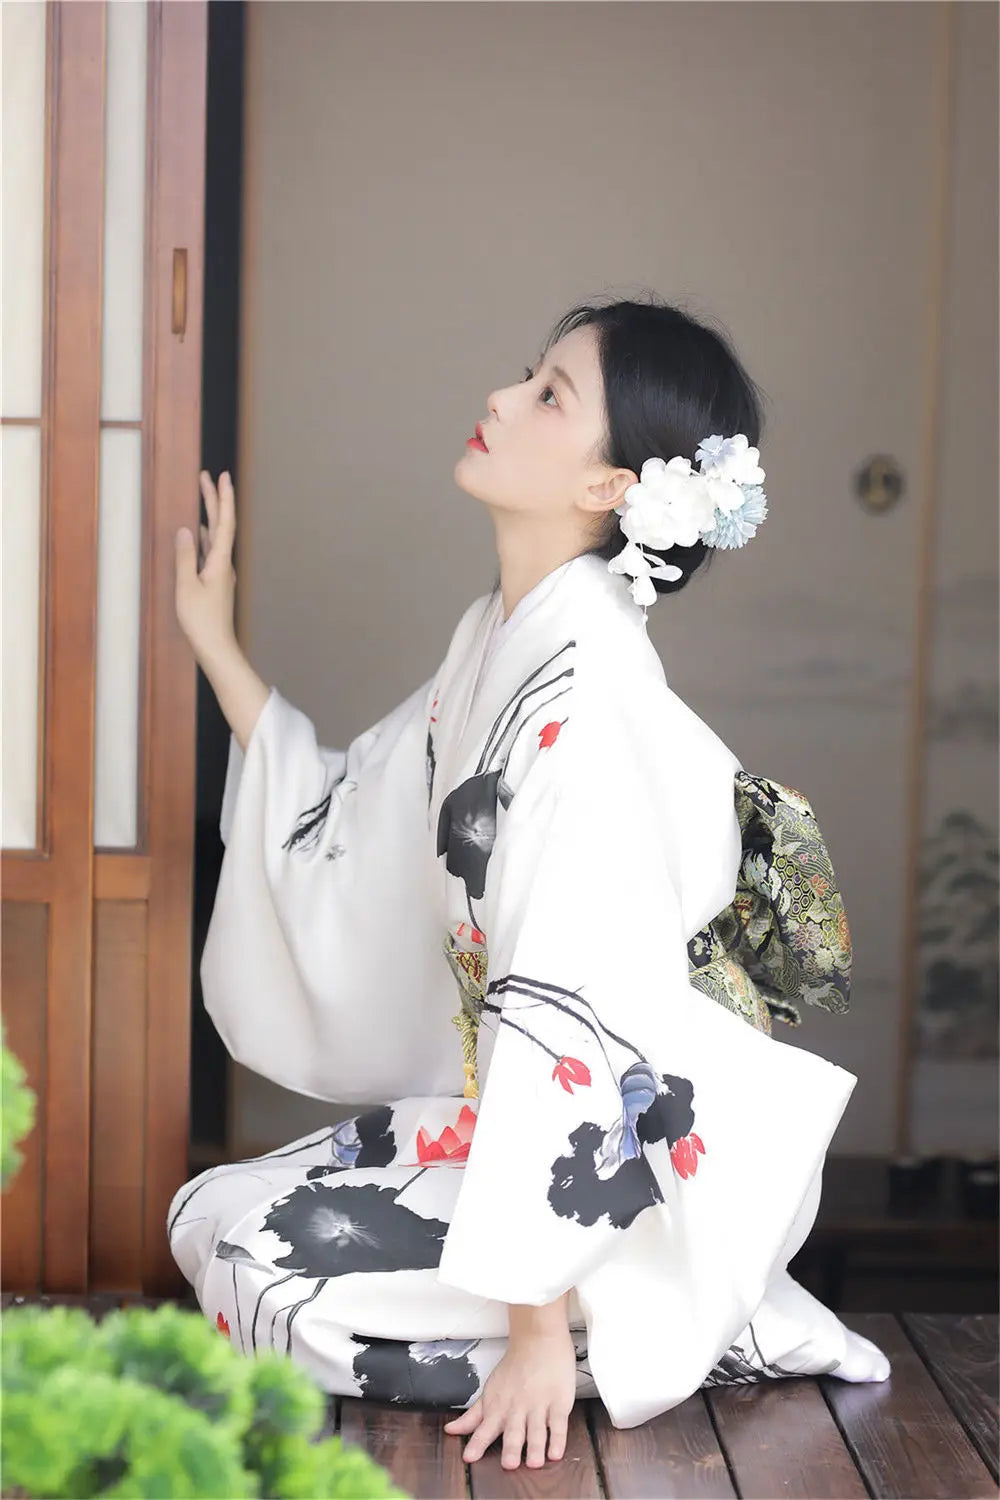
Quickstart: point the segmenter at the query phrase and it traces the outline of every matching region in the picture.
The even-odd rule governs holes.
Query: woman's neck
[[[555,569],[587,550],[588,545],[575,529],[571,532],[565,525],[546,527],[540,524],[537,516],[513,516],[508,512],[494,515],[497,551],[500,567],[500,588],[502,604],[502,620],[506,621],[523,598]]]

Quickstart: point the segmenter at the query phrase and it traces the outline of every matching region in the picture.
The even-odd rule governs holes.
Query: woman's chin
[[[459,457],[454,468],[453,475],[456,485],[476,499],[484,500],[486,496],[481,484],[477,484],[471,463],[468,462],[468,456],[476,450],[468,450]]]

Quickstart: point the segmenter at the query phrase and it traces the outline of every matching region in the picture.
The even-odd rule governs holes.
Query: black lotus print
[[[533,1002],[525,1009],[485,999],[482,1011],[494,1014],[498,1025],[509,1025],[552,1061],[551,1080],[571,1093],[592,1086],[591,1070],[577,1057],[556,1053],[524,1024],[524,1015],[540,1005],[555,1008],[596,1038],[621,1100],[621,1114],[609,1124],[586,1119],[568,1136],[572,1151],[553,1162],[548,1202],[555,1213],[589,1226],[603,1216],[616,1228],[627,1228],[643,1209],[664,1200],[656,1176],[643,1152],[643,1146],[666,1140],[674,1169],[684,1179],[696,1173],[698,1154],[705,1154],[705,1145],[694,1131],[693,1083],[678,1075],[658,1074],[634,1044],[606,1027],[580,988],[574,990],[514,973],[489,981],[487,995],[515,994]],[[609,1041],[631,1053],[636,1060],[619,1072],[608,1053]]]
[[[482,1380],[468,1354],[480,1343],[478,1339],[444,1339],[433,1341],[410,1342],[385,1338],[362,1338],[352,1333],[351,1340],[361,1346],[352,1363],[352,1371],[361,1386],[362,1398],[388,1403],[442,1407],[466,1406],[477,1393]]]
[[[740,1383],[756,1383],[768,1378],[777,1379],[797,1376],[802,1372],[787,1369],[778,1363],[766,1361],[758,1345],[752,1322],[747,1326],[752,1349],[748,1352],[738,1343],[733,1343],[701,1382],[701,1388]],[[833,1358],[825,1367],[817,1371],[810,1371],[810,1378],[815,1378],[819,1375],[831,1373],[840,1362]]]
[[[515,796],[506,774],[512,748],[528,725],[550,704],[567,693],[574,669],[570,663],[575,641],[570,640],[522,681],[501,709],[488,734],[473,775],[449,792],[442,804],[438,820],[436,853],[446,856],[446,870],[464,882],[471,923],[478,929],[481,925],[470,904],[485,894],[486,872],[497,834],[497,806],[506,810]],[[436,764],[432,728],[439,699],[435,696],[426,743],[428,802],[431,798]],[[544,723],[538,728],[539,750],[551,748],[565,722],[565,718]]]
[[[441,806],[437,834],[437,855],[446,854],[446,867],[449,873],[463,880],[469,899],[481,900],[485,891],[486,871],[497,833],[497,790],[501,772],[497,770],[484,774],[476,774],[462,782],[448,794]]]
[[[317,1140],[302,1140],[280,1149],[231,1162],[202,1174],[178,1205],[167,1225],[168,1237],[172,1237],[181,1224],[181,1219],[192,1200],[206,1187],[214,1184],[218,1178],[235,1174],[254,1177],[258,1175],[239,1170],[254,1165],[267,1165],[280,1161],[289,1161],[304,1151],[310,1151],[322,1145],[324,1138],[329,1139],[335,1132],[331,1129],[325,1138],[322,1134]],[[260,1181],[267,1184],[269,1178],[259,1175]],[[188,1217],[183,1222],[192,1222]]]
[[[467,1407],[478,1392],[483,1379],[469,1356],[482,1340],[478,1338],[457,1339],[453,1338],[416,1342],[378,1338],[365,1338],[352,1334],[350,1339],[361,1346],[352,1363],[352,1371],[361,1386],[360,1398],[387,1403],[440,1407]],[[586,1330],[572,1330],[577,1368],[592,1379],[588,1361]]]
[[[370,1184],[354,1186],[342,1181],[331,1187],[317,1181],[296,1188],[285,1197],[274,1201],[261,1225],[290,1246],[287,1254],[274,1260],[274,1265],[308,1277],[328,1277],[360,1272],[384,1272],[437,1266],[448,1224],[435,1218],[425,1218],[397,1201],[402,1190]]]
[[[306,1178],[312,1180],[355,1167],[377,1167],[389,1165],[396,1159],[396,1140],[392,1129],[393,1111],[390,1105],[379,1105],[338,1123],[330,1133],[330,1162],[309,1168],[306,1172]]]
[[[623,1162],[616,1173],[608,1179],[598,1178],[594,1163],[604,1141],[605,1132],[601,1125],[591,1121],[585,1121],[570,1134],[571,1155],[556,1158],[552,1166],[552,1180],[548,1195],[548,1203],[558,1215],[586,1226],[592,1226],[604,1215],[615,1228],[626,1229],[643,1209],[664,1200],[654,1174],[644,1156]]]
[[[645,1061],[626,1071],[619,1081],[624,1106],[623,1117],[608,1130],[596,1122],[585,1120],[569,1137],[572,1153],[553,1162],[548,1201],[556,1214],[590,1226],[603,1216],[616,1228],[626,1229],[643,1209],[664,1201],[658,1182],[641,1146],[666,1139],[672,1155],[678,1144],[690,1136],[694,1122],[691,1080],[672,1075],[656,1075]]]
[[[317,1297],[331,1276],[438,1267],[448,1224],[436,1218],[421,1216],[396,1200],[426,1168],[421,1168],[397,1189],[371,1184],[353,1186],[341,1179],[333,1187],[313,1180],[272,1203],[260,1225],[290,1246],[288,1254],[273,1260],[274,1268],[285,1268],[288,1274],[271,1283],[259,1294],[251,1326],[251,1346],[256,1349],[257,1327],[263,1295],[284,1282],[300,1276],[317,1281],[312,1293],[294,1304],[273,1314],[271,1326],[271,1345],[275,1346],[275,1323],[283,1311],[286,1315],[286,1352],[290,1352],[292,1324],[299,1310]]]

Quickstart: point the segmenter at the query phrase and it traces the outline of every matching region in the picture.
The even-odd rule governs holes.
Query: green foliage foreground
[[[160,1500],[390,1500],[409,1498],[359,1446],[343,1445],[338,1435],[318,1441],[327,1399],[305,1370],[272,1349],[247,1358],[201,1314],[166,1302],[161,1307],[118,1309],[97,1322],[82,1308],[25,1306],[7,1308],[0,1317],[2,1412],[0,1416],[0,1481],[4,1494],[54,1499],[100,1496]],[[25,1087],[23,1068],[2,1044],[2,1179],[5,1188],[21,1164],[17,1146],[34,1124],[34,1093]]]
[[[80,1308],[11,1307],[2,1314],[2,1418],[0,1442],[3,1487],[34,1497],[139,1497],[143,1500],[274,1497],[278,1500],[385,1500],[406,1495],[360,1447],[343,1445],[338,1435],[316,1442],[327,1400],[305,1371],[273,1350],[248,1358],[233,1349],[202,1315],[166,1303],[159,1307],[114,1310],[98,1323]]]
[[[6,1024],[0,1017],[0,1188],[6,1188],[16,1175],[23,1162],[23,1155],[19,1149],[19,1142],[29,1135],[35,1123],[36,1111],[36,1095],[26,1082],[26,1073],[22,1064],[6,1045]]]

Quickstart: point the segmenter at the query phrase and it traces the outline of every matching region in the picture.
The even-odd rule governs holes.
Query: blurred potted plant
[[[3,1495],[33,1497],[211,1497],[273,1497],[284,1500],[408,1500],[408,1496],[360,1447],[343,1444],[339,1436],[318,1440],[327,1400],[306,1371],[275,1351],[264,1351],[251,1360],[230,1346],[201,1314],[166,1302],[158,1308],[119,1308],[97,1322],[83,1308],[22,1306],[5,1309],[0,1319],[3,1417],[0,1435]],[[1,1021],[0,1185],[7,1188],[23,1161],[18,1146],[34,1125],[36,1104],[19,1060],[9,1051]]]

